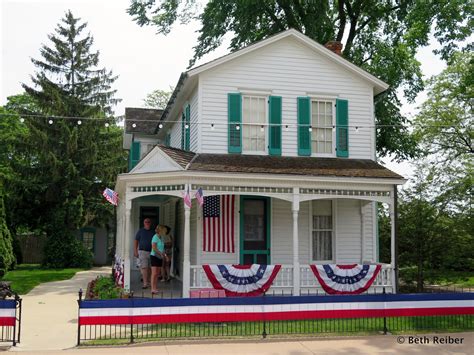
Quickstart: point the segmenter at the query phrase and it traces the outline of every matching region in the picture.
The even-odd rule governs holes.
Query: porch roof
[[[198,154],[174,148],[158,145],[160,149],[174,160],[181,166],[187,170],[192,171],[202,171],[246,173],[298,175],[317,176],[348,177],[380,178],[403,179],[403,177],[375,162],[368,159],[352,159],[330,158],[308,157],[289,157],[257,155],[217,154]]]

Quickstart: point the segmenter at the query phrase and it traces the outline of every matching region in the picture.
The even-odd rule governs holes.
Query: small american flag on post
[[[116,206],[118,205],[119,197],[118,199],[118,194],[114,191],[108,188],[107,188],[103,191],[102,195],[107,199],[107,201]]]
[[[196,198],[199,205],[202,206],[203,206],[204,200],[203,196],[203,192],[202,188],[200,188],[196,191],[195,195],[195,199]]]
[[[183,200],[184,198],[184,202],[190,209],[192,206],[191,196],[190,193],[189,186],[187,186],[187,188],[185,192],[184,193]]]
[[[235,251],[234,229],[235,225],[234,217],[235,207],[235,195],[224,195],[220,196],[210,196],[204,197],[203,218],[203,251],[210,252],[215,252],[234,253]]]

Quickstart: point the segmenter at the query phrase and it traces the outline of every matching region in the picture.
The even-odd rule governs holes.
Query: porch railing
[[[325,293],[313,273],[309,265],[300,265],[300,291],[302,294],[307,293]],[[294,284],[293,275],[293,265],[284,264],[273,283],[273,284],[270,290],[275,291],[280,291],[284,293],[291,293]],[[384,286],[388,291],[393,287],[392,276],[392,269],[390,264],[383,264],[379,274],[371,287],[371,292],[378,293],[382,293]],[[208,288],[212,287],[201,265],[191,265],[191,289]]]

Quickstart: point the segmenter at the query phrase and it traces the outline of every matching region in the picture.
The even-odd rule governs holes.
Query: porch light
[[[53,120],[50,119],[48,122],[50,125],[53,124]]]
[[[78,125],[81,125],[82,123],[81,119],[80,121],[79,119],[77,122]]]
[[[310,131],[308,132],[312,132],[312,126],[310,126],[308,130]]]

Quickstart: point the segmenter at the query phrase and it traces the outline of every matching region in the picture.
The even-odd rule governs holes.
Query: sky
[[[0,64],[0,105],[5,105],[8,96],[22,93],[21,83],[31,84],[30,77],[36,70],[29,58],[40,59],[40,45],[49,43],[47,35],[53,32],[57,24],[68,9],[77,17],[88,23],[87,28],[95,39],[93,49],[100,51],[100,66],[109,69],[119,76],[114,85],[118,96],[122,101],[115,109],[115,115],[123,115],[126,107],[143,107],[143,98],[155,89],[168,90],[170,86],[175,86],[181,72],[185,71],[197,40],[200,25],[196,20],[186,25],[175,25],[168,36],[157,34],[155,28],[149,26],[139,27],[126,12],[131,0],[49,0],[0,0],[0,47],[1,51]],[[439,73],[446,67],[432,52],[434,47],[430,46],[419,51],[416,58],[422,63],[422,69],[426,78]],[[408,163],[398,164],[386,160],[387,167],[407,177],[412,174]],[[228,41],[218,49],[199,60],[197,65],[228,53]],[[410,116],[414,115],[417,107],[427,96],[422,92],[414,104],[404,103],[402,112]]]

